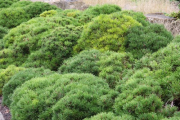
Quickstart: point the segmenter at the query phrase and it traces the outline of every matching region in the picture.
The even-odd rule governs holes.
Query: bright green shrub
[[[107,84],[102,79],[89,74],[68,74],[64,75],[54,74],[48,77],[36,78],[32,79],[26,82],[20,87],[15,90],[12,99],[12,103],[10,107],[12,115],[12,119],[21,119],[25,120],[26,119],[31,120],[38,119],[44,119],[48,120],[51,119],[60,120],[58,119],[67,120],[79,120],[88,117],[92,116],[100,112],[112,111],[113,98],[117,95],[116,92],[111,91]]]
[[[13,75],[22,70],[23,70],[25,69],[21,67],[17,67],[13,65],[8,66],[5,70],[3,70],[0,74],[0,95],[2,95],[2,89],[5,84],[10,80]]]
[[[163,101],[161,100],[161,96],[163,92],[163,90],[160,85],[158,81],[157,82],[154,76],[156,75],[153,72],[146,68],[143,69],[139,70],[138,70],[123,84],[119,84],[121,85],[117,86],[117,90],[121,92],[117,98],[115,100],[115,105],[114,103],[115,110],[117,114],[128,114],[133,116],[141,120],[142,119],[149,120],[156,119],[154,120],[159,120],[165,117],[169,117],[173,116],[173,113],[178,109],[175,107],[169,107],[168,109],[165,107],[163,107]],[[164,113],[168,113],[171,112],[171,115]]]
[[[30,20],[30,21],[27,22],[22,24],[15,28],[10,30],[10,31],[3,39],[5,46],[5,47],[10,48],[12,49],[12,53],[7,55],[6,54],[5,58],[3,53],[2,55],[0,51],[0,62],[5,60],[1,60],[2,59],[6,58],[4,65],[11,64],[20,65],[25,62],[29,54],[40,49],[42,45],[43,38],[45,38],[52,32],[53,32],[56,27],[65,26],[70,24],[79,25],[76,20],[72,18],[52,17],[47,18],[41,17]],[[56,36],[52,36],[57,38],[58,34],[53,34]],[[13,59],[11,59],[13,55],[14,56]],[[76,37],[71,40],[78,38]],[[4,68],[5,67],[1,67],[0,65],[0,68]],[[74,34],[72,35],[72,34],[70,35],[75,36]],[[68,33],[64,33],[62,34],[66,34]],[[49,39],[46,43],[49,41],[50,41]],[[77,33],[79,33],[78,30]]]
[[[130,53],[122,53],[110,52],[106,52],[104,56],[100,57],[100,61],[99,59],[98,63],[100,67],[99,68],[100,73],[99,71],[99,77],[100,77],[106,80],[110,87],[113,88],[114,88],[119,80],[122,80],[123,77],[126,73],[128,69],[132,69],[134,61],[134,59]]]
[[[55,15],[56,13],[57,15],[57,11],[55,10],[48,10],[50,11],[46,11],[40,14],[40,17],[50,17]]]
[[[12,4],[17,2],[21,0],[0,0],[0,8],[7,8],[12,5]]]
[[[0,25],[2,25],[4,27],[12,28],[17,26],[23,22],[25,22],[29,20],[30,18],[29,14],[27,14],[25,10],[22,8],[9,8],[5,9],[2,9],[0,12]]]
[[[180,12],[175,13],[177,12],[173,12],[169,15],[168,16],[175,18],[180,19]]]
[[[26,57],[25,55],[19,54],[16,50],[10,49],[4,49],[0,51],[0,69],[3,68],[5,69],[6,68],[10,65],[13,64],[17,66],[21,65],[24,61]]]
[[[146,18],[142,12],[135,12],[131,10],[125,10],[121,11],[121,14],[130,16],[134,19],[136,20],[144,26],[148,26],[150,24],[146,19]]]
[[[177,85],[177,83],[179,83],[179,76],[180,67],[179,69],[180,63],[179,59],[180,53],[180,37],[177,37],[175,40],[166,47],[162,49],[161,49],[156,52],[152,54],[148,54],[143,57],[138,61],[135,63],[136,69],[141,69],[145,67],[149,68],[150,69],[154,72],[155,75],[153,76],[160,85],[163,90],[162,99],[164,102],[171,101],[179,99],[179,95],[180,91]]]
[[[2,91],[3,91],[3,101],[2,101],[4,105],[9,106],[10,106],[11,101],[12,103],[11,98],[13,93],[15,89],[19,87],[24,83],[29,80],[33,78],[40,77],[44,77],[52,74],[55,73],[47,69],[39,68],[38,69],[32,68],[28,68],[26,69],[21,71],[12,76],[10,80],[5,84]]]
[[[26,6],[22,7],[11,7],[6,9],[2,9],[0,12],[0,25],[1,25],[5,27],[12,28],[17,26],[24,22],[28,21],[29,20],[34,17],[38,17],[40,13],[41,13],[47,10],[57,9],[57,7],[47,4],[49,3],[37,2],[31,2],[31,4],[27,4]],[[18,6],[18,3],[16,3],[15,6]],[[20,2],[19,4],[21,4]]]
[[[81,34],[82,28],[81,26],[79,27],[71,25],[68,25],[64,27],[59,27],[57,28],[44,38],[42,38],[41,43],[42,43],[41,48],[40,50],[35,52],[31,54],[30,55],[26,62],[24,66],[29,67],[38,67],[43,66],[46,68],[53,70],[57,70],[64,60],[72,56],[73,48],[73,46],[77,44],[77,40],[79,39]]]
[[[150,25],[145,27],[137,26],[139,27],[130,28],[128,32],[127,39],[125,41],[125,45],[126,51],[131,52],[135,58],[140,58],[147,53],[151,53],[156,51],[161,48],[166,46],[171,40],[172,42],[173,37],[171,33],[165,29],[163,25],[153,24]]]
[[[96,115],[91,117],[92,118],[86,118],[83,120],[135,120],[132,116],[128,115],[116,116],[111,112],[107,113],[100,113]]]
[[[99,66],[97,62],[99,61],[100,57],[103,54],[100,51],[96,50],[87,50],[83,51],[75,56],[72,57],[64,61],[60,68],[59,67],[59,72],[62,73],[90,73],[95,75],[98,76],[99,72]]]
[[[118,12],[110,15],[101,15],[85,26],[82,34],[80,39],[78,40],[78,44],[74,47],[74,51],[77,53],[82,50],[87,49],[94,48],[92,49],[97,49],[101,51],[106,51],[110,50],[113,51],[120,52],[125,50],[124,43],[125,37],[124,37],[127,32],[129,28],[137,26],[138,26],[142,25],[139,23],[131,17],[129,16],[123,15]]]

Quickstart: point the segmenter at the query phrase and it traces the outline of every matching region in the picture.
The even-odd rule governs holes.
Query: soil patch
[[[2,113],[5,120],[11,120],[11,116],[10,111],[8,108],[8,107],[2,105],[2,95],[0,98],[0,112]]]

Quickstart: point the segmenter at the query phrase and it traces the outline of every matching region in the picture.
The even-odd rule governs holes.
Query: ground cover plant
[[[1,8],[7,8],[12,5],[12,4],[17,2],[21,0],[0,0],[0,4],[1,2],[0,7]]]

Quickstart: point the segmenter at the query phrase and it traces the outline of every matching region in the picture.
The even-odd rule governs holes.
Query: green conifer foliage
[[[122,53],[110,52],[106,52],[104,56],[100,57],[100,61],[99,59],[98,63],[100,67],[99,68],[99,77],[100,77],[106,80],[110,87],[113,88],[116,86],[117,82],[119,82],[123,77],[126,73],[128,69],[132,69],[134,61],[134,59],[130,53]]]
[[[12,5],[12,4],[17,2],[21,0],[0,0],[0,8],[7,8]]]
[[[135,12],[131,10],[125,10],[121,11],[121,14],[126,15],[127,15],[132,17],[134,17],[132,18],[136,20],[144,26],[148,26],[150,24],[146,19],[145,15],[141,12]]]
[[[128,33],[127,38],[125,41],[125,43],[126,51],[131,52],[134,56],[134,57],[139,59],[140,58],[147,53],[151,53],[156,51],[161,48],[166,46],[169,42],[173,40],[173,37],[171,33],[165,29],[163,25],[153,24],[152,24],[145,27],[140,26],[129,29]]]
[[[48,10],[50,11],[46,11],[40,14],[40,17],[49,17],[53,16],[57,14],[57,11],[55,10]]]
[[[93,49],[97,49],[101,51],[106,51],[110,50],[114,51],[119,52],[125,51],[124,42],[125,38],[125,34],[126,34],[129,28],[137,26],[141,26],[141,24],[139,23],[131,17],[129,16],[123,15],[119,12],[108,15],[101,15],[85,26],[82,34],[80,39],[78,41],[78,45],[74,47],[74,51],[77,53],[81,51],[82,50],[93,48]]]
[[[118,94],[115,92],[110,90],[107,83],[105,83],[102,79],[89,74],[68,74],[64,75],[54,74],[48,77],[36,78],[32,79],[26,82],[20,87],[15,90],[12,97],[12,103],[10,107],[12,115],[12,119],[24,119],[33,120],[38,118],[41,119],[53,119],[57,120],[61,119],[65,120],[72,120],[83,119],[91,116],[96,114],[100,112],[104,112],[112,110],[113,98]]]
[[[14,3],[9,7],[13,8],[20,7],[24,7],[31,4],[33,2],[29,1],[19,1]]]
[[[53,70],[57,70],[64,60],[72,56],[73,50],[73,46],[77,44],[77,40],[79,39],[82,29],[82,28],[80,25],[79,27],[71,25],[63,27],[59,27],[52,31],[51,34],[47,35],[46,37],[42,38],[41,43],[41,49],[31,54],[30,55],[27,60],[24,66],[29,67],[38,67],[43,66],[46,68]]]
[[[72,57],[64,61],[60,68],[59,67],[59,72],[62,73],[90,73],[95,75],[98,76],[99,72],[99,64],[97,62],[99,61],[100,57],[103,54],[100,51],[96,50],[85,50],[75,56]]]
[[[2,39],[3,39],[4,36],[8,33],[8,29],[4,27],[0,26],[0,49],[1,51],[4,47],[4,44]]]
[[[19,87],[24,83],[29,80],[33,78],[40,77],[44,77],[52,74],[55,73],[47,69],[41,68],[28,68],[26,69],[21,71],[13,75],[9,81],[5,84],[2,91],[3,91],[3,105],[10,106],[10,105],[12,101],[11,101],[12,99],[11,98],[13,93],[15,89]]]
[[[126,115],[119,116],[115,116],[115,114],[111,112],[107,113],[100,113],[96,115],[91,117],[92,118],[86,118],[83,120],[134,120],[136,119],[131,116],[129,115],[124,114]]]
[[[0,25],[4,26],[2,27],[13,28],[21,24],[22,23],[27,21],[34,17],[38,17],[40,13],[41,13],[47,10],[57,9],[57,7],[47,4],[49,3],[37,2],[31,2],[30,4],[28,3],[22,3],[22,1],[19,2],[21,3],[15,3],[15,5],[11,7],[4,9],[3,8],[0,12]],[[18,7],[22,5],[23,7]],[[24,6],[23,5],[26,5]]]
[[[4,85],[10,80],[12,76],[22,70],[23,70],[25,69],[21,67],[17,67],[13,65],[8,66],[5,70],[3,70],[0,74],[0,95],[2,95],[2,90]]]

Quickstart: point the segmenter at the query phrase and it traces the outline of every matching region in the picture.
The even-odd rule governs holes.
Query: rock
[[[87,5],[83,2],[79,0],[58,0],[60,1],[56,1],[51,3],[52,5],[56,5],[58,7],[62,9],[73,9],[84,10],[88,8],[90,6]]]

